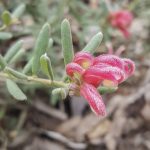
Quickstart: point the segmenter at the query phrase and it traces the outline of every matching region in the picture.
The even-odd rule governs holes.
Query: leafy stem
[[[15,82],[24,84],[33,83],[37,83],[50,87],[65,87],[63,88],[68,87],[68,84],[61,81],[52,80],[54,81],[47,79],[45,79],[34,76],[27,76],[27,78],[25,79],[19,79],[15,77],[11,76],[6,73],[2,73],[1,71],[0,76],[0,78],[9,79],[13,79]]]

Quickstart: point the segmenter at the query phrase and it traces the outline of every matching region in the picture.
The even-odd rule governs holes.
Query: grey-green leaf
[[[23,101],[21,100],[27,100],[27,97],[26,96],[23,92],[18,86],[15,82],[9,79],[6,80],[6,85],[9,92],[15,99]]]
[[[0,40],[7,40],[12,38],[14,36],[9,32],[0,32]]]
[[[18,41],[10,47],[4,57],[4,58],[6,62],[10,62],[11,60],[21,48],[23,43],[23,40],[20,40]]]
[[[22,58],[25,53],[25,49],[21,48],[16,54],[14,57],[12,57],[11,61],[8,63],[12,64],[16,62],[21,59],[22,59]]]
[[[98,92],[99,90],[100,94],[111,93],[115,92],[118,88],[119,87],[109,87],[102,86],[98,87]]]
[[[73,48],[72,39],[71,31],[69,21],[66,19],[62,22],[61,27],[61,36],[62,48],[63,52],[64,60],[65,65],[71,62],[74,56]]]
[[[52,52],[53,40],[54,39],[50,38],[48,44],[48,46],[46,51],[48,56],[50,56],[51,52]]]
[[[7,26],[11,24],[11,18],[12,20],[11,15],[9,11],[4,11],[2,14],[2,19],[3,23]]]
[[[48,51],[53,45],[53,39],[51,37],[49,40],[48,47]]]
[[[95,51],[99,46],[102,40],[103,36],[104,35],[100,32],[96,34],[85,47],[83,50],[84,52],[88,52],[93,54]]]
[[[68,89],[62,88],[57,88],[53,90],[52,93],[53,96],[57,95],[58,96],[62,99],[65,99],[67,97],[68,93]]]
[[[35,44],[34,53],[33,60],[32,69],[32,73],[35,75],[38,73],[40,64],[40,59],[41,55],[45,53],[48,46],[49,40],[49,38],[50,28],[48,23],[46,23],[42,28],[38,36],[37,40]]]
[[[49,77],[49,78],[53,80],[53,70],[51,64],[50,58],[48,57],[46,53],[44,54],[40,57],[41,70],[42,68],[43,73]]]
[[[9,74],[19,79],[22,79],[27,80],[27,76],[26,75],[15,70],[11,68],[7,67],[6,66],[4,71]]]
[[[27,74],[30,70],[31,72],[32,66],[33,58],[31,58],[24,67],[22,73]]]
[[[12,14],[13,17],[17,18],[21,17],[22,13],[23,14],[25,10],[25,4],[20,4],[14,11]]]
[[[0,69],[4,69],[6,67],[6,63],[2,55],[0,53]]]

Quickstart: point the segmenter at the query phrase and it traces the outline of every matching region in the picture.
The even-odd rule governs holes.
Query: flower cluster
[[[129,59],[123,58],[121,58],[112,54],[106,54],[100,55],[96,57],[92,56],[90,53],[86,52],[78,52],[71,63],[67,64],[66,69],[66,71],[68,75],[71,79],[71,84],[70,89],[72,93],[73,94],[80,95],[84,97],[88,102],[91,107],[91,108],[97,115],[101,115],[103,116],[106,114],[105,105],[103,101],[101,96],[97,90],[97,87],[102,85],[103,86],[109,86],[114,87],[118,86],[118,84],[124,81],[130,76],[132,75],[135,69],[135,67],[134,62]]]
[[[118,28],[123,34],[126,38],[128,38],[130,34],[128,31],[128,27],[131,25],[133,18],[133,17],[132,13],[126,10],[119,10],[121,11],[112,12],[109,17],[111,25],[114,27]]]

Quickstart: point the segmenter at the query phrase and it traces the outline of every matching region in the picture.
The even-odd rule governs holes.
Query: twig
[[[72,141],[61,134],[57,132],[45,130],[43,130],[40,132],[44,134],[48,137],[51,138],[60,142],[68,146],[69,148],[76,149],[80,150],[85,149],[87,148],[87,144],[85,143],[77,143]]]
[[[8,140],[5,132],[0,126],[0,142],[2,142],[2,146],[1,147],[0,146],[1,150],[7,150],[7,147],[6,149],[8,142]]]
[[[48,106],[45,104],[39,101],[38,101],[34,103],[33,106],[34,107],[40,111],[41,111],[46,114],[54,117],[63,121],[67,119],[67,115],[64,113],[60,111],[50,107],[51,106]]]
[[[15,129],[14,130],[10,132],[10,137],[14,139],[17,138],[18,134],[22,128],[25,122],[27,114],[27,110],[23,110],[20,115],[19,118],[18,122]]]

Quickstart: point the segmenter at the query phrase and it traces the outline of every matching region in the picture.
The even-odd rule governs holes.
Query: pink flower
[[[133,19],[133,17],[132,13],[127,10],[118,10],[120,11],[112,12],[109,17],[111,25],[114,27],[118,28],[123,34],[127,39],[130,35],[129,31],[128,33],[128,28],[131,24]]]
[[[66,69],[67,74],[70,76],[71,80],[70,91],[74,94],[83,96],[88,102],[91,107],[91,109],[98,115],[102,115],[103,117],[106,113],[105,106],[103,101],[102,98],[98,92],[96,88],[101,85],[106,86],[118,86],[118,84],[124,81],[130,76],[132,75],[135,69],[135,67],[134,62],[129,59],[123,58],[121,58],[112,54],[105,54],[94,58],[92,55],[86,52],[80,52],[75,55],[75,56],[72,63],[67,64]]]

